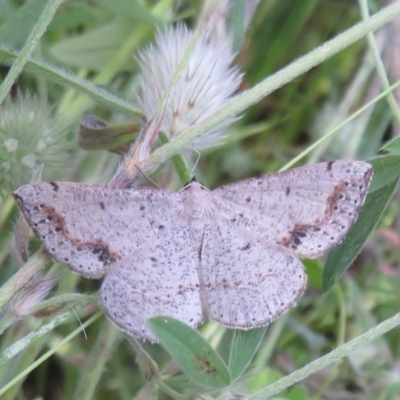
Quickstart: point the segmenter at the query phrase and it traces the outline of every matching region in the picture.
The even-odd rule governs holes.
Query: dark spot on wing
[[[68,231],[66,227],[65,219],[58,213],[57,212],[54,207],[50,206],[42,205],[42,209],[46,215],[47,222],[50,223],[51,221],[51,226],[54,227],[55,232],[62,232],[67,235],[68,235]]]
[[[335,161],[331,161],[327,163],[327,170],[330,171],[332,170],[332,167]]]
[[[341,233],[337,235],[330,234],[328,237],[333,242],[342,238],[346,231],[353,223],[364,200],[369,181],[374,170],[371,168],[361,177],[355,174],[351,181],[342,181],[335,185],[330,195],[328,196],[325,209],[323,213],[310,223],[305,224],[297,223],[282,237],[277,240],[277,244],[296,250],[302,243],[302,239],[313,233],[317,232],[330,225],[335,225],[340,229]],[[327,170],[331,170],[334,161],[327,163]],[[354,199],[349,198],[350,194],[349,189],[355,197]],[[352,173],[351,169],[345,169],[348,174]],[[347,199],[345,208],[342,204]],[[322,248],[319,243],[316,248]],[[324,234],[327,234],[324,229]]]
[[[109,246],[104,242],[100,238],[92,242],[88,242],[80,243],[77,247],[77,251],[90,251],[93,255],[97,256],[98,260],[104,264],[105,266],[113,264],[119,257],[114,253],[110,252]]]
[[[286,192],[285,193],[287,197],[289,195],[291,190],[290,187],[286,187]]]
[[[339,183],[339,184],[335,186],[333,191],[332,194],[328,197],[327,202],[327,206],[324,214],[325,220],[330,218],[334,212],[338,211],[339,209],[339,202],[344,199],[345,199],[345,195],[347,188],[347,186],[343,183]]]
[[[250,202],[251,201],[251,197],[249,196],[247,196],[245,200],[247,201],[245,202]]]
[[[301,243],[303,238],[307,237],[309,234],[320,231],[321,229],[318,225],[304,224],[295,224],[295,226],[289,231],[288,235],[278,240],[277,243],[283,246],[291,249],[296,250]]]
[[[67,227],[67,223],[62,215],[58,213],[54,207],[48,205],[42,204],[41,207],[47,219],[47,226],[53,229],[57,236],[60,246],[66,243],[73,249],[80,251],[89,251],[98,258],[98,260],[106,266],[113,263],[120,258],[117,254],[110,251],[108,243],[107,243],[101,239],[93,239],[86,241],[81,238],[72,236]],[[37,226],[37,224],[32,224],[36,234],[46,241],[46,237]],[[56,252],[51,248],[53,257],[57,258]],[[64,259],[58,259],[58,261],[67,261]]]
[[[140,208],[139,206],[140,211],[146,210],[144,209],[146,208],[144,204],[140,204]]]
[[[104,202],[101,201],[100,204],[100,208],[103,210],[105,210],[105,206]]]
[[[50,185],[52,186],[53,190],[57,192],[59,189],[59,185],[57,183],[53,182],[49,182]]]
[[[251,245],[252,244],[248,243],[246,245],[241,248],[240,249],[240,250],[245,251],[250,249]]]
[[[185,292],[183,285],[179,285],[178,288],[177,294],[181,295],[182,294]]]

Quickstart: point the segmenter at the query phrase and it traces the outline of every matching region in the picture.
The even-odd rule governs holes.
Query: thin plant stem
[[[185,160],[183,156],[179,154],[175,154],[177,155],[172,156],[172,161],[179,177],[181,181],[181,183],[186,184],[192,181],[193,177],[192,173],[188,167]],[[162,143],[167,143],[169,142],[168,138],[166,134],[162,132],[161,131],[159,136]]]
[[[24,46],[19,54],[16,58],[9,72],[0,87],[0,104],[2,104],[13,84],[22,71],[29,58],[35,49],[40,39],[44,34],[54,15],[63,0],[49,0],[38,21],[26,41]]]
[[[345,340],[346,318],[346,305],[343,291],[340,285],[335,285],[333,289],[339,304],[339,318],[337,331],[337,347],[343,344]],[[317,399],[321,397],[328,387],[335,379],[338,374],[340,366],[343,362],[343,359],[340,359],[333,365],[324,381],[320,386],[316,395],[312,396]]]
[[[172,397],[173,399],[182,400],[187,399],[187,396],[182,395],[177,392],[160,379],[160,380],[157,381],[157,385],[166,393]]]
[[[384,89],[388,89],[390,87],[390,83],[388,78],[378,49],[376,43],[373,32],[371,32],[366,35],[367,41],[375,63],[377,72],[382,86]],[[389,105],[392,111],[394,117],[400,126],[400,111],[395,98],[392,92],[388,92],[386,98]],[[368,6],[368,2],[365,0],[359,0],[360,7],[362,16],[365,22],[370,16]]]
[[[256,356],[255,361],[255,370],[258,372],[265,368],[266,365],[268,365],[279,340],[286,325],[287,321],[289,317],[289,313],[286,313],[278,318],[270,327],[266,336],[265,345],[261,348]]]
[[[134,113],[132,104],[126,101],[101,87],[97,86],[91,82],[63,69],[33,57],[25,64],[25,71],[38,74],[52,81],[75,89],[80,92],[80,96],[84,96],[86,102],[79,102],[80,98],[75,99],[81,107],[79,115],[90,105],[92,100],[97,101],[115,110],[130,114]],[[4,48],[0,46],[0,61],[7,65],[17,58],[20,52]],[[74,103],[72,92],[68,92],[68,98],[70,98],[70,106],[72,107]],[[69,117],[75,111],[69,110]],[[63,100],[60,101],[65,106]],[[86,99],[88,95],[90,99]]]
[[[248,398],[248,400],[264,400],[286,389],[296,383],[301,381],[320,370],[334,363],[356,349],[371,342],[400,325],[400,312],[394,316],[386,320],[370,330],[347,343],[341,346],[324,356],[310,363],[304,367],[297,370],[291,374],[279,380],[266,388],[261,390]]]
[[[393,90],[400,86],[400,79],[383,92],[351,115],[333,129],[328,132],[316,141],[305,150],[297,156],[295,157],[283,167],[282,166],[281,170],[285,170],[290,168],[303,158],[310,153],[322,143],[326,140],[332,136],[350,122],[356,118],[370,107],[382,99],[385,98],[388,92]]]
[[[86,321],[84,323],[56,345],[35,361],[27,368],[15,377],[7,384],[0,389],[0,396],[2,395],[15,384],[27,376],[27,375],[60,349],[63,345],[67,343],[76,336],[88,326],[104,314],[102,311],[99,311]],[[59,324],[72,315],[75,315],[72,310],[67,312],[56,317],[52,323],[40,328],[41,336],[46,328],[48,332],[53,329],[55,325],[56,320]],[[11,347],[18,347],[17,344],[21,342],[19,341]],[[8,355],[10,348],[6,350]],[[4,359],[0,354],[0,360]],[[27,338],[23,338],[22,340]]]
[[[82,378],[74,395],[74,399],[81,400],[89,400],[95,398],[95,391],[103,372],[104,372],[106,363],[108,361],[120,335],[118,331],[108,320],[104,320],[101,327],[99,336],[98,337],[96,343],[92,349],[96,350],[91,352],[87,365],[82,375]]]

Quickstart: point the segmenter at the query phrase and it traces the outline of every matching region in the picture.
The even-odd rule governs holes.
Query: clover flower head
[[[67,131],[59,118],[55,118],[52,114],[52,109],[46,100],[28,95],[19,95],[12,101],[9,97],[0,107],[0,193],[4,194],[17,187],[29,182],[32,175],[32,170],[39,166],[44,164],[44,179],[56,179],[67,165],[68,159],[68,146],[66,136]]]
[[[206,29],[204,33],[200,35],[187,64],[177,80],[172,87],[163,113],[163,117],[160,128],[170,138],[176,137],[189,128],[199,124],[228,103],[240,85],[242,76],[238,69],[231,66],[234,56],[231,50],[230,41],[226,35],[213,35],[211,29]],[[181,24],[157,34],[156,43],[146,49],[140,54],[138,59],[142,72],[142,77],[137,102],[147,119],[151,119],[157,111],[162,97],[166,91],[193,37],[193,32]],[[232,123],[237,117],[233,116],[199,137],[191,144],[194,148],[201,149],[212,146],[226,135],[226,127]]]

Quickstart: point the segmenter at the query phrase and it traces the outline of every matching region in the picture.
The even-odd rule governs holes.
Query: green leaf
[[[249,386],[251,393],[255,393],[261,390],[278,381],[282,376],[281,372],[276,369],[271,368],[267,368],[260,371],[254,376],[251,377],[249,384]]]
[[[321,289],[322,276],[322,271],[323,271],[321,263],[321,261],[317,259],[303,259],[302,261],[306,269],[306,271],[308,279],[308,284],[311,286]]]
[[[153,25],[160,24],[164,21],[152,13],[152,11],[149,7],[146,2],[135,0],[101,0],[100,2],[101,6],[118,16],[123,17],[128,17],[138,22]],[[170,17],[169,13],[165,13],[169,16]]]
[[[310,398],[308,393],[304,387],[300,386],[296,386],[296,387],[290,389],[287,394],[286,393],[285,399],[290,400],[307,400]]]
[[[88,150],[101,149],[110,149],[115,152],[123,154],[124,152],[128,151],[130,142],[136,138],[140,129],[140,124],[127,124],[115,126],[110,126],[104,121],[99,118],[91,116],[85,116],[80,120],[79,139],[79,146],[84,149]]]
[[[246,4],[241,0],[233,0],[230,7],[229,11],[228,22],[230,32],[232,36],[232,40],[233,46],[232,50],[235,52],[239,52],[242,47],[244,40],[246,28],[245,25],[246,12],[245,10]]]
[[[7,46],[22,46],[24,42],[27,38],[40,17],[47,2],[46,0],[32,0],[27,2],[17,9],[12,16],[8,16],[4,21],[0,28],[0,43],[7,44]]]
[[[62,30],[72,29],[77,31],[82,30],[82,27],[85,23],[88,26],[92,26],[96,24],[95,20],[99,21],[104,13],[97,5],[86,2],[69,2],[68,7],[64,7],[57,13],[49,26],[49,31],[55,32]]]
[[[341,244],[332,250],[329,254],[324,268],[322,282],[324,291],[329,290],[344,273],[359,253],[364,245],[369,236],[379,221],[388,203],[397,187],[400,170],[400,157],[391,155],[374,158],[370,162],[374,167],[374,177],[365,203],[361,209],[358,219],[349,232]]]
[[[259,347],[265,334],[267,327],[263,327],[249,330],[248,331],[236,330],[232,339],[229,363],[229,369],[232,379],[235,380],[241,376],[248,366]]]
[[[121,46],[132,33],[132,20],[126,19],[120,19],[109,24],[77,36],[58,42],[51,50],[52,55],[58,60],[67,65],[87,68],[96,71],[101,71],[103,67],[109,63],[111,59],[115,57]]]
[[[204,338],[197,331],[180,321],[170,317],[164,316],[157,316],[148,319],[147,324],[156,337],[164,347],[171,355],[174,361],[179,365],[183,372],[189,376],[196,383],[203,386],[213,388],[223,388],[228,386],[231,382],[231,377],[227,366],[221,358]]]
[[[381,151],[385,152],[387,151],[393,153],[397,155],[400,155],[400,139],[399,137],[395,137],[397,138],[392,139],[381,148]]]
[[[400,155],[395,155],[389,154],[390,155],[376,157],[367,161],[374,167],[374,175],[369,190],[370,193],[376,190],[388,185],[398,178],[400,174]]]

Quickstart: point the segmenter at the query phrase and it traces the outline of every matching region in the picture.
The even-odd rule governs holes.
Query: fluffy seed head
[[[59,119],[53,116],[51,107],[44,99],[19,94],[15,100],[7,99],[0,107],[0,194],[4,194],[30,181],[33,169],[44,164],[44,180],[56,179],[65,168],[68,160],[66,135],[67,131]]]
[[[205,31],[198,41],[187,65],[179,79],[173,87],[168,100],[161,125],[161,129],[171,138],[180,134],[186,129],[198,124],[227,104],[241,83],[241,75],[237,68],[230,67],[234,56],[230,49],[230,43],[226,35],[211,35]],[[158,33],[155,45],[148,48],[139,55],[139,62],[142,72],[142,77],[137,101],[147,118],[151,119],[159,106],[160,101],[178,67],[193,36],[193,32],[189,30],[183,25]],[[236,119],[231,117],[212,130],[197,138],[192,145],[199,149],[211,146],[224,136],[224,129]]]

